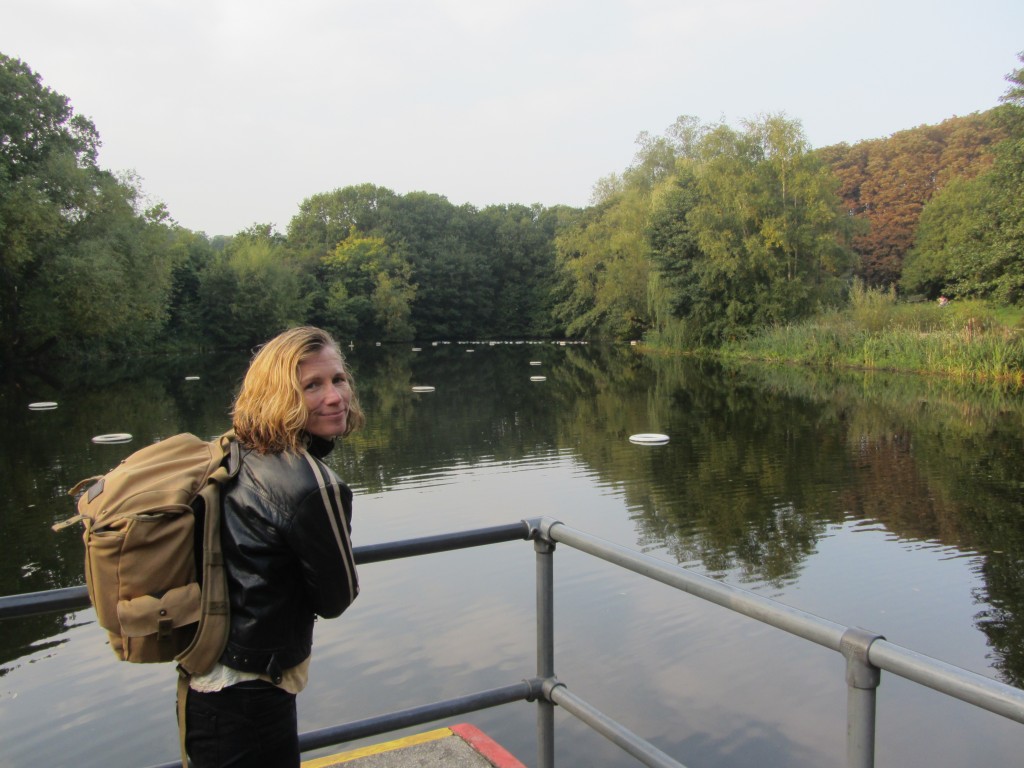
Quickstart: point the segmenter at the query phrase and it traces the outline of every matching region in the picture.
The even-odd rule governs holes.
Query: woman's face
[[[327,439],[332,439],[345,433],[352,393],[347,374],[339,354],[334,348],[325,347],[298,364],[299,381],[308,415],[305,428],[310,434]]]

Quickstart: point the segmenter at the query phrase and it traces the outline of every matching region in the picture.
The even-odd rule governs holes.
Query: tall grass
[[[839,311],[828,311],[800,323],[772,327],[746,339],[729,342],[720,351],[725,359],[770,361],[832,367],[843,367],[949,375],[958,377],[996,380],[1024,387],[1024,312],[1002,309],[996,310],[980,302],[952,302],[944,306],[931,303],[908,304],[898,301],[894,292],[870,289],[858,284],[853,287],[849,308]]]

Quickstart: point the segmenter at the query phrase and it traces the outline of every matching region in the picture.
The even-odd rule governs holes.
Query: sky
[[[97,126],[101,140],[100,167],[135,174],[149,203],[163,203],[179,225],[211,235],[232,235],[254,224],[271,224],[283,234],[305,198],[367,182],[404,194],[418,190],[441,195],[456,205],[532,204],[586,206],[599,179],[624,171],[634,161],[639,133],[661,135],[682,114],[739,127],[744,120],[780,113],[800,122],[811,147],[862,141],[996,107],[1024,46],[1024,1],[1012,0],[515,0],[0,0],[0,53],[20,59]]]

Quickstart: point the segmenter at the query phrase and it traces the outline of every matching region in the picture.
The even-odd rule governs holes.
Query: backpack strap
[[[181,761],[182,768],[189,768],[188,758],[186,748],[186,710],[187,698],[189,691],[189,683],[190,675],[179,667],[178,670],[179,674],[177,686],[177,715]]]
[[[189,767],[186,747],[186,709],[190,678],[193,674],[206,672],[219,660],[226,644],[229,632],[229,606],[220,531],[221,509],[220,496],[221,486],[237,475],[241,465],[241,450],[232,430],[220,436],[216,442],[225,457],[199,494],[204,506],[203,561],[203,586],[201,596],[201,617],[195,636],[189,647],[178,656],[177,715],[182,766]]]
[[[217,443],[225,457],[199,494],[205,509],[203,541],[201,609],[199,625],[190,646],[176,657],[180,668],[188,674],[206,673],[219,659],[227,642],[230,620],[225,567],[221,543],[221,487],[238,473],[241,463],[239,446],[235,440],[233,430],[219,437]]]

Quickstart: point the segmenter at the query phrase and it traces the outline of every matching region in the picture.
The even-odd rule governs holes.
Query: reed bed
[[[849,308],[839,311],[830,311],[799,323],[768,328],[747,338],[726,343],[719,352],[722,358],[818,366],[935,374],[982,380],[993,380],[1024,387],[1024,333],[1020,312],[991,308],[980,302],[952,302],[944,306],[928,303],[908,303],[897,301],[895,294],[856,287]]]

